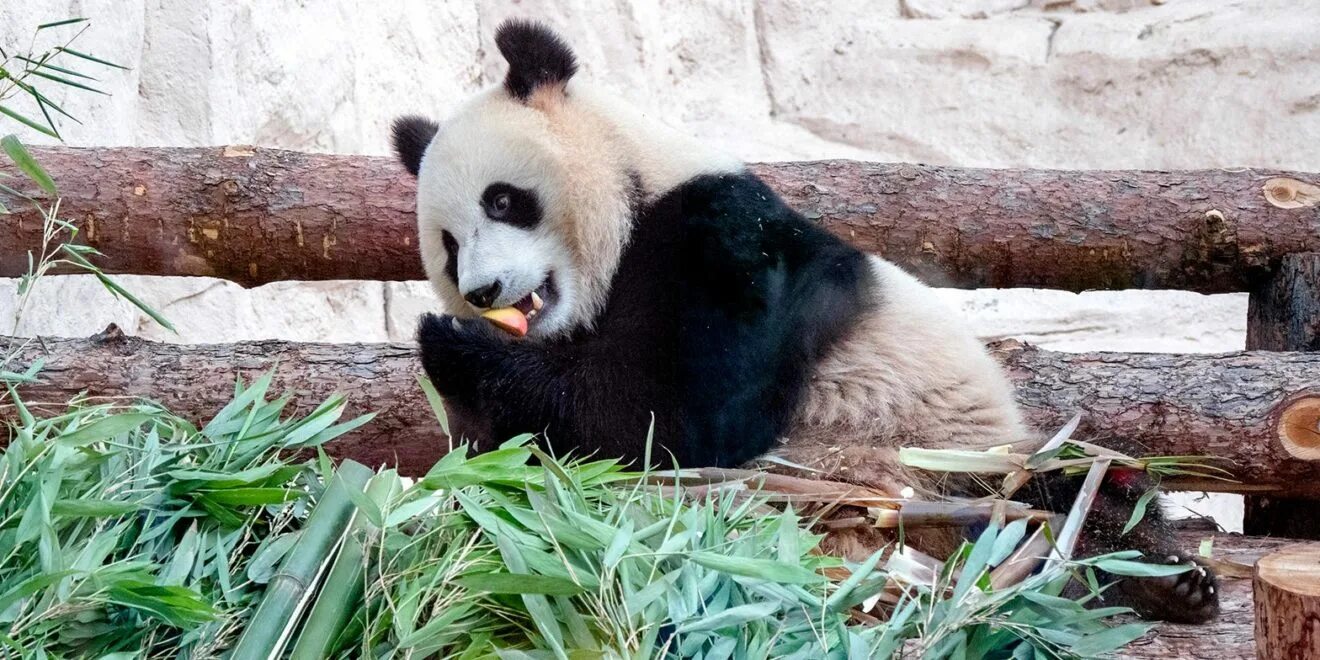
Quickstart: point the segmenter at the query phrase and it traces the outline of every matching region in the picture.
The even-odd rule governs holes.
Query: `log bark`
[[[1101,171],[994,170],[838,161],[756,164],[754,170],[801,212],[864,250],[883,255],[938,285],[965,287],[1035,287],[1069,289],[1166,288],[1212,292],[1249,291],[1285,254],[1320,250],[1320,195],[1309,194],[1320,175],[1261,170]],[[415,243],[413,180],[390,158],[318,155],[249,147],[80,149],[51,147],[33,150],[61,186],[64,216],[82,226],[85,240],[107,254],[100,262],[109,273],[215,276],[250,286],[281,280],[363,279],[407,280],[424,278]],[[26,252],[40,240],[40,218],[23,204],[0,196],[17,213],[0,223],[0,276],[17,276],[26,268]]]
[[[1285,255],[1276,271],[1249,296],[1247,350],[1296,351],[1320,351],[1320,253]]]
[[[1257,649],[1256,657],[1262,660],[1307,660],[1320,657],[1320,544],[1300,544],[1286,547],[1262,558],[1257,562],[1253,579],[1254,627]]]
[[[1135,441],[1151,454],[1206,454],[1232,460],[1243,482],[1174,482],[1168,485],[1209,490],[1296,495],[1320,495],[1320,463],[1292,458],[1277,439],[1280,411],[1305,393],[1320,389],[1320,354],[1252,352],[1208,356],[1110,353],[1056,354],[1011,341],[995,343],[993,352],[1007,367],[1028,420],[1042,430],[1056,429],[1080,409],[1086,421],[1075,437]],[[46,360],[40,383],[25,386],[25,399],[55,410],[82,390],[96,396],[152,397],[191,419],[206,420],[228,400],[235,377],[253,378],[270,369],[276,373],[275,390],[291,392],[302,406],[312,406],[336,390],[350,395],[350,415],[374,410],[378,419],[328,449],[333,453],[372,465],[395,463],[407,474],[423,473],[448,447],[414,379],[421,371],[412,344],[312,344],[266,341],[221,345],[172,345],[126,337],[116,332],[87,339],[50,339],[29,342],[7,369],[18,370],[38,359]],[[0,339],[0,354],[7,354],[18,340]],[[12,417],[13,411],[0,409],[0,418]]]
[[[1251,350],[1290,351],[1320,351],[1320,253],[1286,255],[1276,270],[1250,294],[1246,349]],[[1267,496],[1248,496],[1244,504],[1244,531],[1250,534],[1266,534],[1309,539],[1320,538],[1320,514],[1313,499],[1298,499]],[[1299,458],[1314,460],[1320,457],[1320,397],[1296,402],[1281,420],[1280,440],[1286,450]]]

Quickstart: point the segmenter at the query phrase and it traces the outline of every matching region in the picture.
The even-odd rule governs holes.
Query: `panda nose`
[[[464,297],[469,303],[478,308],[489,308],[498,297],[502,288],[501,281],[497,280],[490,284],[477,288],[466,293]]]

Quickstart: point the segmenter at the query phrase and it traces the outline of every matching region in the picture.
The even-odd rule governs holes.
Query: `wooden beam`
[[[1246,346],[1248,350],[1277,351],[1320,351],[1320,253],[1285,255],[1275,271],[1250,294]],[[1249,534],[1270,535],[1309,539],[1320,538],[1320,512],[1311,498],[1290,498],[1268,495],[1247,496],[1244,505],[1244,531]],[[1279,442],[1293,456],[1309,460],[1320,459],[1320,397],[1304,397],[1293,402],[1280,418]]]
[[[1073,437],[1103,441],[1116,438],[1145,447],[1147,453],[1211,455],[1231,460],[1244,482],[1167,483],[1171,487],[1294,495],[1320,495],[1320,463],[1295,458],[1277,440],[1282,407],[1320,387],[1320,354],[1250,352],[1215,355],[1186,355],[1048,352],[1010,341],[995,344],[992,351],[1008,369],[1029,422],[1046,432],[1058,428],[1079,410],[1084,414],[1084,425]],[[84,391],[96,396],[151,397],[193,420],[207,420],[230,396],[235,377],[252,378],[270,369],[276,373],[275,391],[292,393],[301,405],[313,405],[336,390],[350,395],[350,414],[375,411],[378,419],[330,448],[335,455],[351,457],[370,465],[397,464],[408,474],[424,472],[448,447],[415,381],[421,369],[412,344],[314,344],[268,341],[215,345],[173,345],[126,337],[116,332],[88,339],[48,339],[28,342],[6,369],[20,370],[40,358],[46,362],[40,383],[24,386],[25,399],[49,409],[59,409],[75,394]],[[0,339],[0,354],[9,354],[17,340]],[[0,418],[13,417],[13,411],[0,409]]]
[[[865,250],[885,256],[935,284],[962,287],[1036,287],[1066,289],[1170,288],[1208,292],[1247,291],[1288,253],[1320,250],[1320,195],[1312,195],[1320,175],[1267,170],[1133,171],[997,170],[841,161],[763,163],[751,166],[796,209]],[[109,273],[215,276],[249,286],[282,280],[422,280],[415,236],[413,180],[390,158],[313,154],[249,147],[181,148],[40,148],[32,150],[61,186],[63,216],[82,227],[84,240],[107,254],[100,262]],[[26,268],[26,252],[40,240],[40,219],[25,203],[0,195],[15,214],[0,221],[0,277],[20,275]]]

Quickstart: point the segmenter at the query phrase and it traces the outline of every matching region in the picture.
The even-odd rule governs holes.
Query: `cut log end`
[[[1307,395],[1287,402],[1278,416],[1277,429],[1279,440],[1288,453],[1297,458],[1305,460],[1320,460],[1320,395]]]
[[[1274,660],[1305,659],[1320,657],[1320,544],[1299,544],[1285,547],[1260,559],[1256,565],[1253,581],[1255,632],[1258,658]]]

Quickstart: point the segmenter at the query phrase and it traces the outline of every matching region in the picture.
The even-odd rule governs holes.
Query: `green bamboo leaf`
[[[248,487],[240,487],[218,490],[201,490],[196,493],[217,504],[239,506],[249,506],[278,504],[294,500],[302,495],[299,491],[283,488]]]
[[[111,439],[134,430],[155,419],[155,415],[143,413],[124,413],[98,419],[71,432],[64,433],[56,437],[56,441],[59,445],[67,447],[80,447],[98,441]]]
[[[54,65],[49,62],[49,58],[45,59],[35,59],[21,55],[18,55],[14,58],[37,67],[45,68],[75,77],[96,81],[97,79],[74,70]]]
[[[59,139],[59,134],[53,130],[53,128],[42,125],[3,105],[0,105],[0,113],[9,117],[30,128],[48,136]]]
[[[350,487],[345,489],[345,492],[361,514],[376,528],[384,527],[385,519],[378,505],[368,497],[365,491]]]
[[[384,527],[389,528],[396,527],[400,524],[426,513],[444,501],[443,495],[435,492],[402,504],[390,511],[386,517]]]
[[[36,29],[37,31],[67,25],[86,22],[90,19],[84,18],[71,18],[38,25]]]
[[[987,566],[995,547],[1000,530],[998,524],[990,524],[980,535],[968,554],[954,589],[952,600],[957,603],[980,579]]]
[[[33,595],[44,589],[61,581],[65,578],[79,572],[71,570],[64,570],[53,573],[36,574],[23,580],[8,590],[0,594],[0,612],[4,612],[16,603],[23,599]]]
[[[49,175],[37,162],[16,136],[11,134],[0,139],[0,146],[17,168],[52,197],[58,194],[54,181]],[[4,108],[0,106],[0,112]]]
[[[824,580],[823,576],[800,565],[784,563],[776,560],[740,557],[732,557],[706,551],[696,551],[687,554],[692,561],[707,568],[729,574],[786,584],[807,584],[820,582]]]
[[[440,425],[441,429],[447,437],[452,437],[449,427],[446,411],[441,397],[430,380],[421,374],[417,374],[415,377],[424,393],[429,404]]]
[[[563,644],[563,634],[553,609],[545,596],[537,594],[522,594],[521,599],[532,617],[535,627],[549,644],[556,657],[560,660],[567,660],[568,657]],[[496,534],[495,540],[501,556],[508,567],[514,572],[523,573],[527,571],[526,561],[512,537],[506,534]]]
[[[67,47],[57,47],[56,50],[70,55],[82,59],[106,66],[123,70],[129,70],[128,67],[113,63]]]
[[[1019,545],[1026,533],[1028,520],[1024,518],[1009,523],[998,536],[987,563],[990,567],[997,566],[1007,559]]]
[[[676,632],[681,634],[686,633],[742,627],[751,622],[769,618],[780,610],[780,604],[773,602],[765,602],[737,606],[728,608],[698,619],[685,622],[677,627]]]
[[[279,563],[297,541],[300,533],[296,531],[285,533],[263,542],[248,562],[247,573],[249,579],[259,584],[266,584],[273,577],[275,570]]]
[[[568,579],[541,575],[516,573],[484,573],[459,576],[456,581],[459,585],[471,590],[497,594],[536,594],[560,596],[571,596],[585,593],[585,589]]]
[[[1107,628],[1098,632],[1087,635],[1071,645],[1071,651],[1081,657],[1094,657],[1105,656],[1122,648],[1144,635],[1153,628],[1153,624],[1141,623],[1130,623]]]
[[[103,286],[114,295],[124,298],[163,327],[177,334],[177,330],[173,326],[165,317],[152,308],[107,276],[103,272],[84,257],[78,250],[70,249],[70,244],[65,244],[60,247],[69,260],[81,268],[94,275]]]
[[[187,629],[214,619],[215,613],[211,606],[192,590],[175,586],[162,586],[130,580],[122,580],[110,586],[106,592],[106,598],[110,601],[160,619],[176,627]]]
[[[55,501],[51,509],[52,514],[58,516],[81,517],[106,517],[117,516],[135,512],[141,508],[141,504],[133,502],[116,501],[91,498],[87,499],[59,499]]]
[[[194,521],[188,528],[183,537],[173,551],[169,564],[161,575],[158,581],[163,585],[182,585],[192,571],[200,545],[197,525]]]
[[[1178,564],[1174,565],[1158,564],[1117,559],[1100,559],[1094,563],[1095,567],[1116,575],[1132,577],[1163,577],[1180,574],[1193,569],[1191,564]]]
[[[1152,487],[1140,497],[1134,506],[1133,510],[1120,535],[1121,536],[1125,535],[1133,529],[1144,517],[1151,501],[1157,496],[1158,492],[1157,488]]]

